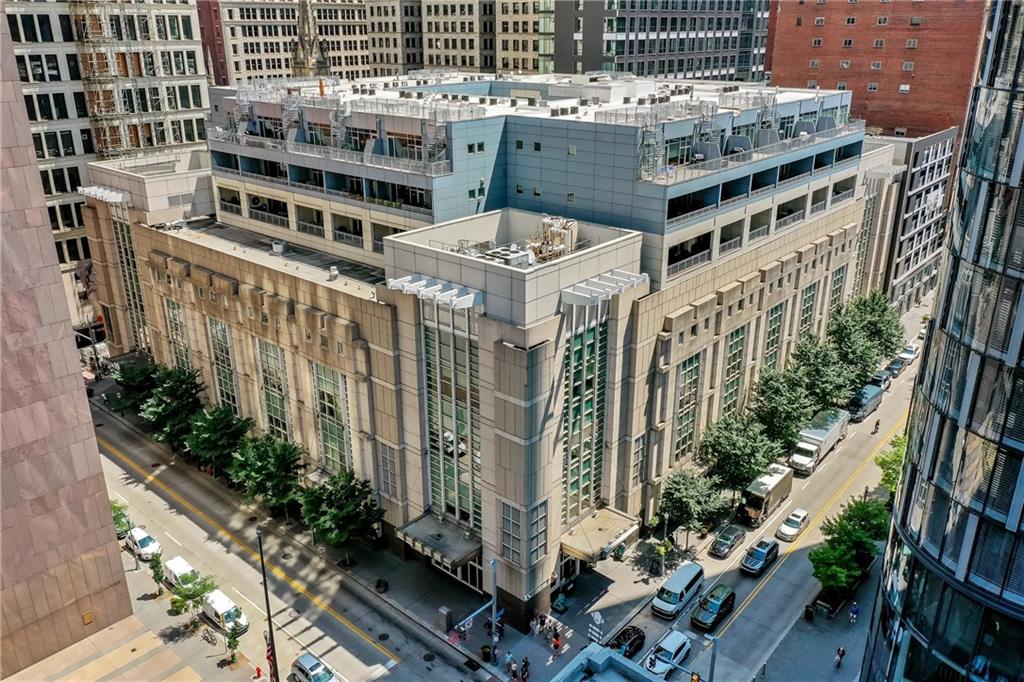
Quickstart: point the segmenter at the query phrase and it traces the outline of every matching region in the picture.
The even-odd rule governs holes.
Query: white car
[[[801,508],[797,508],[785,519],[776,531],[775,536],[781,540],[789,542],[794,541],[808,524],[809,518],[809,512]]]
[[[918,340],[922,340],[926,337],[927,333],[927,326],[921,328],[917,336]]]
[[[913,362],[918,357],[920,350],[920,346],[914,342],[906,346],[898,355],[898,357],[906,361],[908,364]]]
[[[668,679],[681,663],[687,659],[691,651],[692,646],[690,638],[684,633],[671,628],[655,646],[646,659],[645,666],[647,670],[654,674]]]
[[[129,531],[126,541],[126,547],[142,560],[148,561],[155,555],[161,553],[162,549],[158,541],[157,541],[143,529],[139,527],[134,527]]]

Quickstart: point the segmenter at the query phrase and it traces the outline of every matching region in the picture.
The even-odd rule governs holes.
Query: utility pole
[[[717,655],[718,637],[709,634],[705,634],[705,638],[711,642],[711,658],[710,669],[708,678],[708,682],[714,682]]]
[[[495,558],[490,558],[489,563],[492,570],[492,593],[491,616],[492,652],[496,655],[498,641],[499,641],[497,617],[497,566]]]
[[[262,538],[263,534],[261,528],[257,528],[256,532],[258,541],[266,609],[268,624],[267,640],[270,663],[269,669],[270,677],[270,682],[279,682],[279,674],[278,670],[279,664],[277,657],[273,631],[272,613],[269,598],[269,593]]]

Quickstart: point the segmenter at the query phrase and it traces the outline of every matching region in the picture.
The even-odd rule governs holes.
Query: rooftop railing
[[[723,254],[739,248],[742,244],[742,237],[736,237],[719,244],[719,254]]]
[[[776,222],[776,230],[781,230],[801,221],[805,218],[806,210],[801,210],[781,218],[778,218]]]
[[[852,188],[833,195],[832,199],[832,203],[835,204],[844,201],[853,197],[855,190]]]
[[[711,261],[711,249],[696,254],[676,263],[669,265],[667,269],[667,276],[673,276],[692,268]]]

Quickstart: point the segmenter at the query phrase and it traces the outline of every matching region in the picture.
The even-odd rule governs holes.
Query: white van
[[[191,583],[199,578],[198,574],[192,566],[181,556],[177,556],[165,562],[165,578],[168,584],[172,587],[179,587]]]
[[[701,565],[691,561],[684,561],[681,565],[663,585],[652,601],[652,611],[655,615],[667,618],[675,618],[690,602],[694,598],[703,591],[704,571]]]
[[[236,623],[243,634],[249,627],[249,622],[238,606],[228,597],[217,588],[205,596],[203,607],[203,614],[216,626],[227,634]]]

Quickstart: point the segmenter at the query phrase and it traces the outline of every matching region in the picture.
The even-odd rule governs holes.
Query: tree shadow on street
[[[157,632],[158,637],[166,644],[173,644],[181,642],[191,637],[195,634],[195,630],[191,628],[186,624],[175,624],[166,626]]]

